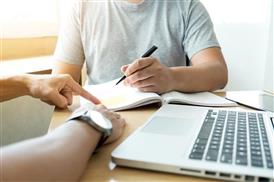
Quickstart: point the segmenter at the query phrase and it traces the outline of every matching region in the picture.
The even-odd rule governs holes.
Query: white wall
[[[274,5],[274,1],[272,1],[272,6],[271,19],[270,23],[269,40],[269,44],[268,48],[267,61],[265,65],[265,76],[264,89],[270,91],[272,91],[274,94],[274,71],[273,73],[274,67],[274,59],[273,54],[274,50],[273,43],[273,35],[274,25],[273,21],[274,21],[273,17]]]
[[[36,37],[58,35],[59,19],[59,11],[58,7],[59,3],[59,0],[0,0],[0,24],[1,38],[11,38],[32,37]]]
[[[21,38],[30,37],[53,36],[57,36],[58,34],[61,17],[63,13],[67,8],[73,0],[0,0],[0,38]]]
[[[216,33],[222,47],[223,52],[227,62],[229,71],[229,82],[225,90],[237,90],[264,89],[264,81],[266,64],[266,60],[270,59],[267,55],[269,45],[272,45],[269,36],[274,33],[270,31],[270,23],[271,1],[273,0],[201,0],[208,10],[215,26]]]

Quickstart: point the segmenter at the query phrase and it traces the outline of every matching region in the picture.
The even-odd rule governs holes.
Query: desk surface
[[[100,151],[92,156],[89,162],[86,170],[83,175],[82,180],[85,181],[102,181],[106,182],[135,181],[171,181],[173,182],[186,180],[187,181],[214,181],[211,179],[205,179],[196,177],[164,173],[144,170],[128,168],[121,167],[117,167],[111,171],[109,167],[110,155],[113,149],[117,146],[128,136],[137,128],[143,124],[160,106],[154,105],[143,107],[141,108],[125,111],[118,112],[126,119],[127,124],[124,133],[119,140],[111,144],[103,146]],[[66,110],[55,110],[50,127],[50,129],[54,129],[63,123],[65,119],[70,115],[70,111]],[[76,98],[75,105],[72,107],[77,107],[78,103]],[[218,95],[224,96],[224,93],[219,93]]]

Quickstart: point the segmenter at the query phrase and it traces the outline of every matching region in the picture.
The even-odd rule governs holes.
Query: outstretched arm
[[[0,173],[1,181],[13,181],[20,180],[24,181],[33,180],[40,180],[47,181],[51,180],[56,181],[74,181],[80,178],[90,157],[94,150],[100,138],[101,134],[96,130],[87,124],[80,121],[71,121],[58,128],[48,135],[26,141],[16,144],[1,148],[1,156],[0,160],[1,168]],[[111,142],[117,139],[122,133],[125,123],[125,121],[118,114],[108,111],[104,106],[96,106],[98,111],[99,111],[112,121],[113,129],[112,135],[110,137],[107,142]]]
[[[1,76],[0,79],[0,102],[4,101],[28,94],[28,88],[27,84],[28,80],[26,75],[22,75],[18,76]]]
[[[98,99],[86,91],[77,83],[73,80],[71,76],[65,74],[61,75],[39,75],[23,74],[25,75],[1,76],[0,79],[0,101],[3,101],[25,95],[29,95],[36,98],[40,98],[41,100],[50,104],[55,105],[61,108],[64,108],[72,104],[72,98],[73,94],[79,95],[96,104],[99,104],[100,102]]]

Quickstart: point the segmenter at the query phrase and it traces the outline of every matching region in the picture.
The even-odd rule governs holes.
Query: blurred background
[[[273,67],[274,69],[273,60],[273,0],[201,0],[207,9],[214,23],[216,33],[222,47],[224,55],[228,64],[230,80],[225,90],[262,90],[264,89],[274,91],[273,86]],[[51,54],[53,54],[57,38],[61,18],[70,0],[1,0],[0,9],[1,63],[0,65],[2,74],[11,73],[20,73],[24,72],[45,73],[50,72],[52,64]]]

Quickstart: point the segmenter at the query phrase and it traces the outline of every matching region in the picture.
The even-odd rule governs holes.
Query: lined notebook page
[[[184,93],[173,91],[172,92],[166,93],[162,95],[164,102],[169,103],[182,103],[194,105],[203,106],[228,106],[237,106],[237,104],[222,97],[216,95],[209,92],[191,93]]]
[[[162,99],[158,94],[150,92],[142,92],[135,88],[125,86],[121,83],[117,85],[115,85],[118,79],[112,81],[101,84],[95,85],[86,85],[84,88],[89,92],[95,96],[100,99],[100,100],[108,109],[113,110],[115,111],[128,109],[140,106],[149,104],[151,103],[162,102],[161,99]],[[81,104],[83,104],[83,102],[87,102],[86,100],[82,98],[81,100]]]

